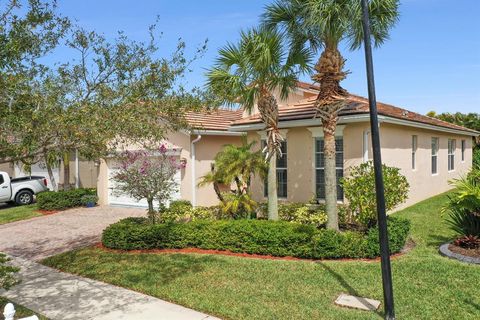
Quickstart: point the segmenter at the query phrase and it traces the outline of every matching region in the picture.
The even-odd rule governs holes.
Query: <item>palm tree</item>
[[[267,161],[269,161],[268,182],[268,215],[270,220],[278,220],[278,206],[276,172],[276,159],[281,153],[281,143],[283,139],[280,134],[278,126],[278,104],[273,92],[279,89],[281,99],[286,99],[291,91],[295,88],[299,74],[306,72],[310,69],[310,55],[307,49],[297,50],[293,55],[284,49],[282,35],[278,31],[261,28],[241,32],[241,38],[238,44],[230,44],[219,50],[219,56],[214,67],[207,72],[208,85],[215,94],[220,97],[223,103],[232,106],[239,103],[250,113],[257,105],[262,120],[266,127],[267,137],[265,152]]]
[[[321,54],[314,68],[314,73],[311,77],[313,81],[319,83],[320,91],[316,100],[316,117],[320,118],[324,135],[325,177],[325,201],[328,218],[327,228],[338,230],[337,197],[336,192],[337,188],[335,162],[335,132],[338,119],[338,114],[346,105],[347,91],[340,86],[340,82],[347,77],[348,71],[344,70],[345,61],[338,48],[341,41],[347,41],[350,45],[350,50],[355,50],[361,47],[363,38],[361,5],[359,0],[278,0],[274,3],[267,6],[262,18],[264,27],[271,29],[276,29],[286,35],[290,46],[294,50],[302,50],[306,47]],[[369,5],[372,39],[376,47],[380,45],[389,37],[389,31],[398,19],[398,0],[370,0]]]
[[[238,195],[250,193],[251,180],[252,176],[257,175],[263,178],[268,169],[261,151],[252,151],[257,141],[248,142],[245,136],[242,139],[242,145],[239,146],[231,144],[225,145],[221,151],[214,157],[214,165],[211,172],[203,176],[199,186],[204,186],[209,184],[213,184],[214,189],[220,201],[225,202],[224,197],[220,191],[219,184],[224,184],[228,185],[235,184],[236,188],[233,192]]]

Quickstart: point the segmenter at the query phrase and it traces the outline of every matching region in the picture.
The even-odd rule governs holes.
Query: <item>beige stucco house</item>
[[[387,165],[398,167],[407,178],[411,186],[407,206],[450,189],[448,181],[464,174],[470,170],[472,163],[472,137],[480,135],[475,131],[379,102],[378,107],[383,162]],[[315,196],[321,200],[324,195],[323,161],[322,152],[323,135],[319,120],[315,118],[314,102],[319,87],[301,82],[297,88],[286,101],[280,101],[279,116],[279,125],[284,138],[282,158],[277,161],[278,195],[282,201],[305,202]],[[167,140],[177,152],[177,156],[186,160],[187,166],[177,176],[179,191],[174,197],[191,201],[194,205],[205,206],[217,204],[217,200],[212,186],[197,187],[200,178],[211,170],[213,159],[226,143],[241,144],[241,135],[247,135],[248,140],[256,140],[258,149],[265,134],[263,125],[256,110],[249,114],[241,111],[220,110],[210,113],[191,113],[186,116],[190,125],[196,129],[189,132],[176,132],[168,136]],[[337,129],[337,178],[348,174],[349,168],[372,159],[368,102],[365,98],[352,95],[346,108],[341,112]],[[126,197],[115,196],[114,192],[115,186],[109,177],[115,170],[116,162],[113,158],[102,160],[99,168],[98,191],[101,204],[141,206],[145,204]],[[264,181],[255,178],[252,185],[254,199],[258,201],[266,200]],[[337,191],[339,201],[344,201],[341,186]]]

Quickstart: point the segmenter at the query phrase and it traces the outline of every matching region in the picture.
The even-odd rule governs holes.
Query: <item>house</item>
[[[93,161],[86,159],[80,155],[73,153],[70,156],[70,177],[69,181],[72,186],[77,186],[83,188],[94,188],[97,186],[98,170],[98,162]],[[0,171],[5,171],[13,178],[28,176],[42,176],[47,178],[47,185],[50,190],[54,190],[45,164],[43,161],[39,161],[31,166],[29,171],[25,169],[24,165],[20,162],[0,164]],[[52,169],[53,175],[56,182],[60,190],[64,183],[64,164],[63,160],[58,160],[58,162]]]
[[[382,154],[382,160],[386,165],[398,167],[410,182],[410,191],[406,206],[451,189],[447,181],[465,174],[470,170],[472,163],[472,137],[479,136],[478,132],[387,104],[378,103]],[[315,85],[299,82],[297,88],[286,101],[279,101],[279,125],[283,138],[283,155],[277,162],[278,194],[281,201],[306,202],[315,196],[321,201],[324,196],[324,176],[322,164],[323,134],[319,119],[315,118],[314,102],[319,89]],[[208,113],[188,113],[187,118],[190,125],[196,129],[189,132],[176,132],[168,136],[167,140],[178,153],[178,157],[186,160],[187,165],[177,176],[179,191],[175,198],[189,200],[195,205],[204,206],[217,204],[217,200],[212,186],[197,187],[200,178],[211,170],[213,159],[226,143],[241,144],[241,135],[246,135],[249,141],[255,140],[259,149],[265,136],[264,127],[256,110],[249,114],[240,110],[221,110]],[[337,141],[337,178],[348,175],[349,168],[372,159],[368,100],[351,94],[348,99],[348,106],[341,111],[336,133]],[[113,158],[100,161],[98,191],[101,204],[141,206],[145,205],[126,196],[120,197],[113,192],[115,185],[109,178],[116,169],[117,162]],[[257,177],[252,183],[253,198],[257,201],[267,200],[264,182]],[[338,201],[344,201],[343,189],[338,185]]]

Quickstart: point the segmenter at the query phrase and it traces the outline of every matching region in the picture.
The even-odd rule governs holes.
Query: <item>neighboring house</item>
[[[73,152],[70,157],[70,183],[72,187],[89,188],[94,188],[97,186],[98,168],[98,162],[90,161],[80,156],[77,158]],[[31,166],[29,173],[25,169],[24,165],[20,162],[4,164],[0,165],[0,171],[5,171],[9,173],[11,177],[15,178],[27,176],[43,176],[47,178],[47,185],[50,190],[53,190],[49,174],[43,161],[40,161]],[[58,159],[58,164],[52,168],[52,171],[56,182],[60,190],[63,186],[64,182],[64,174],[63,161]]]
[[[407,178],[411,186],[407,206],[450,189],[448,181],[469,171],[472,164],[472,136],[479,136],[478,132],[386,104],[378,103],[382,152],[382,160],[386,165],[398,167]],[[323,134],[319,119],[315,118],[314,103],[319,87],[300,82],[297,88],[286,101],[280,101],[279,116],[281,132],[285,139],[283,143],[283,157],[277,161],[278,194],[281,201],[306,202],[314,196],[321,200],[325,196],[322,153],[323,147]],[[167,140],[177,151],[177,156],[186,160],[187,165],[177,176],[179,191],[175,197],[191,201],[195,205],[213,205],[218,202],[212,186],[197,187],[201,177],[210,171],[215,156],[227,143],[240,144],[242,135],[246,134],[249,140],[256,140],[259,149],[265,136],[264,127],[256,109],[251,115],[241,111],[218,110],[210,113],[189,113],[186,118],[191,126],[198,129],[188,132],[178,132],[168,136]],[[348,105],[340,114],[337,130],[337,178],[347,175],[350,167],[372,159],[368,101],[364,98],[352,95],[348,98]],[[114,158],[101,161],[99,174],[98,189],[101,204],[138,206],[145,206],[145,204],[125,196],[114,195],[115,184],[109,178],[115,170],[117,164]],[[257,178],[252,183],[253,198],[258,201],[266,201],[265,187],[264,182]],[[339,185],[337,192],[339,201],[343,201],[343,191]]]

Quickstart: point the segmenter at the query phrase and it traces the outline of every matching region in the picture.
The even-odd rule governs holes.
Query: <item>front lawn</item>
[[[12,222],[31,218],[43,215],[37,211],[38,209],[36,204],[32,205],[18,206],[14,206],[2,205],[0,208],[0,225]]]
[[[15,315],[15,319],[17,319],[23,317],[28,317],[33,315],[37,315],[38,316],[40,320],[47,320],[49,319],[32,311],[24,307],[14,303],[14,307],[16,311]],[[5,305],[10,302],[12,302],[7,299],[2,297],[0,297],[0,309],[2,314],[0,314],[0,320],[4,320],[3,312]]]
[[[382,319],[381,312],[375,313],[346,309],[335,306],[333,302],[340,293],[347,293],[383,300],[379,262],[347,261],[327,261],[315,262],[254,259],[214,255],[186,254],[134,254],[109,252],[96,248],[88,248],[59,255],[45,260],[45,264],[69,272],[78,274],[135,290],[228,319]],[[440,209],[447,199],[445,194],[430,199],[395,214],[410,219],[412,223],[412,237],[417,246],[405,255],[395,258],[392,262],[397,318],[402,319],[474,319],[480,317],[480,297],[477,292],[480,281],[480,268],[444,258],[437,253],[440,244],[453,237],[440,216]]]

